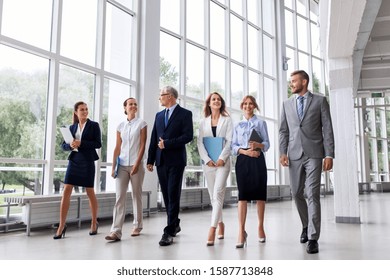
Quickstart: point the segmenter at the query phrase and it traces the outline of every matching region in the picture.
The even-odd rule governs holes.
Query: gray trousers
[[[302,224],[302,228],[308,227],[308,240],[318,240],[320,235],[321,223],[320,187],[321,180],[322,164],[323,160],[320,158],[309,158],[304,155],[298,160],[289,160],[290,182],[292,193]],[[304,198],[306,193],[307,200]]]
[[[132,200],[133,208],[133,228],[137,228],[142,229],[143,225],[143,218],[142,195],[142,187],[145,171],[144,167],[141,164],[137,173],[130,177],[132,166],[119,166],[118,173],[115,181],[116,183],[116,202],[113,211],[113,223],[111,229],[111,233],[115,232],[120,239],[122,236],[122,228],[124,223],[126,211],[126,205],[127,191],[129,183],[131,183]]]

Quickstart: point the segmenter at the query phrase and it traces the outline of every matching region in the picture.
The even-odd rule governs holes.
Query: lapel
[[[295,118],[296,118],[299,123],[300,121],[300,120],[298,116],[297,107],[297,100],[295,94],[291,97],[290,101],[292,114]]]
[[[298,116],[297,105],[297,100],[295,94],[291,99],[291,103],[293,114],[297,119],[300,122],[302,122],[306,115],[306,113],[308,110],[311,104],[313,98],[313,94],[310,92],[308,92],[306,103],[303,114],[302,120],[300,120]]]
[[[204,134],[205,136],[210,135],[212,135],[211,122],[211,115],[209,116],[205,119],[204,127],[205,125],[204,130]]]
[[[211,125],[211,115],[207,117],[205,121],[205,128],[204,126],[205,135],[208,135],[213,136]],[[219,119],[217,124],[216,137],[219,137],[220,133],[226,119],[224,116],[220,115]]]
[[[165,125],[164,121],[165,113],[165,109],[157,113],[156,118],[156,124],[159,129],[162,128],[164,128],[165,131]]]
[[[219,137],[221,130],[221,129],[223,126],[226,119],[224,116],[220,115],[217,126],[216,135],[218,137]]]
[[[90,121],[88,118],[87,120],[84,127],[83,132],[81,136],[82,139],[84,135],[85,136],[91,124],[90,125]],[[79,123],[77,123],[71,126],[71,131],[74,138],[75,138],[75,136],[79,126]]]
[[[165,127],[165,131],[167,129],[176,116],[179,112],[180,108],[180,105],[178,104],[173,111],[168,121],[168,123],[166,127]],[[163,125],[165,126],[165,125],[164,120],[165,108],[163,112],[162,110],[163,119],[162,117],[163,121]]]
[[[74,138],[75,138],[76,133],[78,128],[78,123],[74,124],[71,126],[71,132]]]
[[[311,104],[313,98],[313,94],[310,92],[309,92],[307,97],[306,104],[305,108],[304,109],[302,120],[305,118],[306,113],[308,110]]]
[[[85,124],[81,138],[83,138],[83,136],[87,135],[87,132],[90,127],[90,121],[88,118]]]

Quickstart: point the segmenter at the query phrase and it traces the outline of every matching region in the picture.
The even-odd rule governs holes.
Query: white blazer
[[[225,137],[225,144],[223,149],[219,157],[221,159],[226,163],[231,153],[231,146],[233,130],[233,124],[232,120],[230,116],[224,116],[220,115],[217,126],[216,135],[218,137]],[[203,137],[213,137],[211,125],[211,115],[205,118],[200,122],[198,139],[197,140],[198,151],[203,162],[203,164],[207,164],[211,160],[203,144]]]

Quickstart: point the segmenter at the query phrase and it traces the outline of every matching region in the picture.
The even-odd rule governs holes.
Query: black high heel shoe
[[[65,238],[65,234],[67,229],[67,226],[66,223],[61,233],[58,235],[57,234],[53,236],[53,239],[58,239]]]
[[[88,234],[92,236],[93,235],[97,235],[98,231],[99,223],[96,223],[96,230],[88,232],[90,233]]]

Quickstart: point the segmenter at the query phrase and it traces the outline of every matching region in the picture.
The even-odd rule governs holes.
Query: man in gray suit
[[[319,250],[318,241],[320,235],[321,219],[320,192],[321,174],[322,170],[327,171],[332,169],[334,154],[334,139],[329,105],[325,96],[315,95],[308,91],[309,77],[305,71],[301,70],[291,72],[290,87],[294,95],[287,100],[283,102],[281,113],[279,136],[280,156],[280,160],[281,166],[289,166],[290,182],[291,189],[302,224],[303,229],[300,239],[301,244],[309,241],[306,250],[310,254],[318,253]],[[304,192],[307,197],[307,203],[304,196]]]

